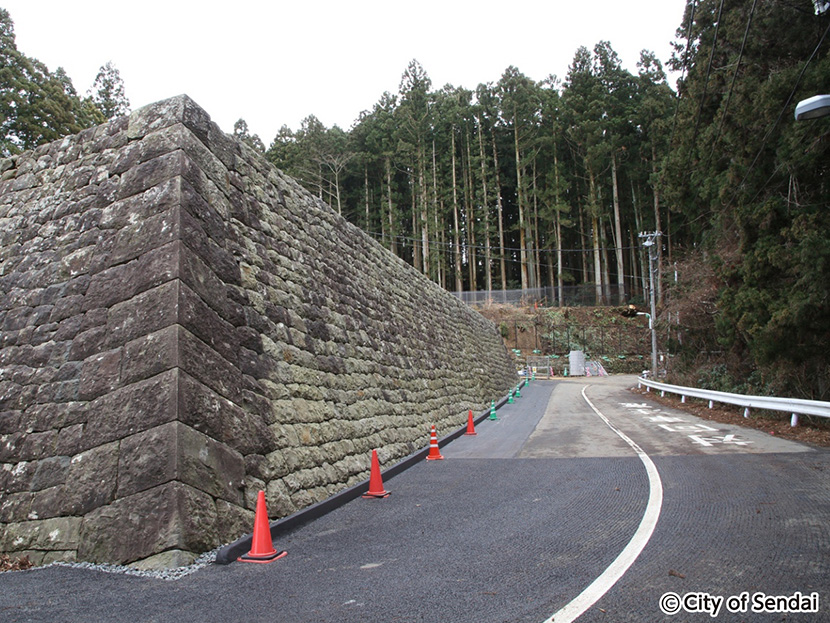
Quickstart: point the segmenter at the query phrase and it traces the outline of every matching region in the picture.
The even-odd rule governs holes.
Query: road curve
[[[825,621],[830,615],[830,592],[825,589],[830,552],[830,452],[771,437],[760,432],[711,423],[659,405],[627,390],[637,383],[633,377],[537,381],[522,390],[522,397],[498,410],[498,420],[479,423],[475,437],[462,437],[440,449],[446,460],[425,462],[383,482],[391,497],[380,500],[357,499],[284,537],[277,545],[289,555],[274,564],[213,566],[174,582],[55,566],[30,571],[0,574],[0,621],[153,621],[396,622],[544,622],[573,600],[608,568],[635,536],[648,506],[651,484],[639,455],[603,421],[582,397],[582,391],[610,423],[650,456],[663,484],[662,510],[649,541],[616,583],[580,616],[577,621],[712,621],[710,614],[686,612],[703,603],[703,597],[724,598],[716,621],[780,621],[783,615],[726,611],[725,600],[740,608],[740,595],[791,596],[816,592],[820,612],[786,615],[792,621]],[[666,594],[676,595],[683,604],[678,614],[667,616],[660,608]]]

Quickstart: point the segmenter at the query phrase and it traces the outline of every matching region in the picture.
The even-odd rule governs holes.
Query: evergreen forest
[[[793,112],[798,101],[830,91],[830,10],[819,0],[688,0],[678,23],[672,58],[661,59],[644,49],[632,74],[607,40],[576,49],[566,75],[535,81],[511,65],[493,82],[468,86],[433,85],[426,68],[413,59],[402,73],[398,93],[384,93],[347,129],[328,127],[309,115],[296,130],[284,126],[267,146],[240,118],[232,132],[395,254],[450,292],[522,290],[527,301],[562,307],[588,292],[594,304],[647,306],[651,276],[655,283],[660,341],[673,381],[724,390],[830,400],[830,117],[796,122]],[[62,69],[53,72],[16,50],[12,18],[0,8],[0,155],[11,155],[129,110],[117,69],[107,63],[87,98],[79,97]],[[643,233],[657,233],[653,274]]]

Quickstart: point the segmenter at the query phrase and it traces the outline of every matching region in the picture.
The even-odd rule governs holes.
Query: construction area
[[[626,374],[639,373],[649,365],[650,343],[648,320],[644,314],[634,315],[626,307],[588,307],[548,308],[492,304],[476,307],[477,311],[493,322],[498,329],[508,350],[512,353],[518,369],[526,369],[537,377],[564,376],[600,376],[604,374]],[[584,369],[581,373],[578,363],[576,369],[571,360],[571,352],[583,352]]]

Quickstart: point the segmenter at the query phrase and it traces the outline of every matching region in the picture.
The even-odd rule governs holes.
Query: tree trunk
[[[556,272],[558,291],[558,305],[563,306],[563,295],[564,295],[562,262],[563,258],[562,248],[561,225],[561,213],[560,208],[561,204],[559,168],[556,138],[554,132],[553,143],[553,147],[555,186],[555,208],[555,239],[557,260],[556,261]]]
[[[504,292],[507,288],[504,230],[503,208],[497,148],[495,138],[495,132],[492,135],[492,145],[494,160],[495,179],[497,192],[497,204],[498,222],[499,244],[501,282],[501,288]]]
[[[602,280],[602,274],[599,221],[598,213],[599,211],[594,173],[589,167],[585,167],[588,169],[589,187],[589,211],[591,219],[593,259],[593,266],[596,304],[600,305],[603,299]]]
[[[334,171],[334,188],[336,200],[337,211],[338,215],[342,216],[341,201],[340,193],[339,176],[339,171]]]
[[[603,297],[602,304],[605,305],[611,300],[610,281],[610,263],[608,253],[608,238],[604,223],[602,218],[600,218],[600,231],[602,258],[603,274]]]
[[[486,163],[481,123],[481,119],[477,119],[477,124],[479,148],[479,154],[481,166],[482,194],[482,204],[484,211],[485,258],[485,272],[486,286],[488,293],[488,303],[490,298],[493,286],[492,271],[492,262],[490,242],[490,219],[488,198],[487,181]]]
[[[470,291],[478,291],[477,278],[477,245],[475,233],[475,208],[474,191],[472,175],[472,162],[470,148],[470,141],[469,128],[465,127],[465,138],[466,166],[462,166],[462,171],[465,182],[465,197],[468,246],[468,256],[470,280]]]
[[[397,256],[396,233],[394,225],[394,213],[392,193],[391,164],[391,161],[388,156],[385,160],[385,164],[387,184],[388,217],[390,242],[390,251]]]
[[[436,266],[437,274],[436,281],[444,287],[445,280],[444,243],[444,220],[443,215],[439,224],[438,208],[437,206],[433,213],[433,221],[436,231],[440,237],[436,250],[434,262]]]
[[[436,282],[440,284],[443,282],[443,252],[444,246],[440,244],[443,240],[443,229],[439,227],[438,204],[437,170],[435,140],[433,138],[432,145],[432,170],[433,190],[432,194],[433,216],[433,221],[435,234],[441,238],[437,247],[434,261],[436,268]]]
[[[652,143],[652,171],[654,182],[653,187],[654,203],[655,225],[655,231],[661,232],[660,204],[658,183],[657,182],[659,173],[657,164],[656,147]],[[659,245],[657,251],[657,258],[656,277],[655,292],[658,306],[662,305],[662,245]]]
[[[542,275],[541,254],[539,218],[536,161],[535,156],[532,167],[533,175],[533,181],[532,185],[533,193],[533,213],[531,239],[533,246],[532,256],[534,261],[534,276],[533,287],[542,288]]]
[[[639,255],[636,243],[633,236],[633,232],[629,231],[630,258],[629,259],[632,271],[631,281],[632,283],[632,289],[631,287],[632,294],[636,294],[638,289],[638,284],[640,277],[640,271],[638,255]]]
[[[458,211],[457,185],[456,162],[455,131],[454,126],[451,131],[451,157],[452,179],[453,216],[454,220],[454,253],[456,292],[463,292],[462,262],[460,244],[460,231]]]
[[[517,121],[517,112],[514,104],[513,124],[514,130],[514,140],[516,167],[517,190],[518,220],[520,251],[521,279],[521,288],[523,292],[528,289],[528,275],[527,248],[525,233],[525,227],[526,227],[523,202],[521,157],[519,146],[519,133]]]
[[[580,201],[579,206],[578,215],[580,243],[581,252],[580,256],[582,272],[582,282],[587,283],[593,281],[591,276],[589,243],[586,229],[584,214],[586,208],[584,202]]]
[[[592,238],[593,260],[593,267],[595,290],[595,305],[601,305],[603,300],[602,277],[601,255],[600,242],[599,219],[597,216],[591,215]]]
[[[612,171],[613,193],[614,215],[615,241],[615,251],[617,267],[617,284],[618,288],[617,299],[619,304],[623,305],[626,299],[625,286],[625,281],[624,258],[622,244],[622,234],[618,185],[618,180],[616,155],[612,153]]]
[[[430,262],[429,231],[427,186],[426,181],[425,170],[426,166],[425,161],[426,157],[423,142],[419,140],[418,153],[418,189],[420,212],[421,236],[422,266],[423,274],[433,279]]]
[[[386,248],[389,242],[387,227],[387,221],[385,209],[385,186],[384,188],[385,179],[383,175],[379,179],[379,211],[378,215],[380,227],[381,239],[381,244]]]
[[[439,282],[442,288],[443,289],[447,289],[447,279],[448,265],[446,259],[445,253],[441,253],[441,260],[439,264]],[[441,209],[440,236],[440,245],[441,249],[446,249],[446,221],[444,213],[443,201],[439,206]]]
[[[552,306],[556,305],[556,293],[554,253],[550,252],[546,254],[546,266],[548,274],[547,286],[552,294],[547,306]]]
[[[636,244],[632,234],[630,237],[633,250],[632,264],[634,277],[632,286],[635,291],[639,291],[644,297],[647,290],[645,280],[645,260],[641,246],[642,245]],[[635,223],[638,234],[644,231],[642,223],[643,219],[640,206],[635,189],[633,180],[630,180],[632,201],[634,209]]]
[[[369,186],[368,167],[368,163],[364,163],[364,184],[365,206],[365,231],[371,231],[370,224],[370,199]]]
[[[590,270],[591,261],[590,254],[590,244],[585,214],[586,210],[586,201],[587,193],[581,187],[577,187],[575,195],[577,198],[578,230],[579,238],[579,250],[578,255],[582,276],[581,283],[588,283],[592,282]],[[575,180],[575,184],[581,186],[584,182],[584,177],[580,179],[579,175]],[[586,164],[586,175],[588,170]]]
[[[422,271],[422,256],[420,246],[419,237],[420,233],[418,225],[419,224],[417,202],[417,192],[416,185],[410,180],[411,191],[412,219],[412,233],[413,255],[413,265],[418,271]]]
[[[563,258],[562,244],[561,225],[561,217],[560,212],[557,208],[555,216],[555,240],[557,248],[557,284],[559,292],[558,295],[558,305],[562,307],[564,298],[563,270],[562,266]]]

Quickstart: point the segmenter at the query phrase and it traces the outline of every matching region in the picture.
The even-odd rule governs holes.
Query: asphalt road
[[[644,527],[650,511],[654,522],[633,562],[612,586],[595,591],[592,603],[577,621],[830,621],[830,452],[783,440],[752,430],[716,424],[650,402],[626,389],[636,382],[633,377],[536,381],[522,390],[522,397],[498,410],[498,420],[479,423],[476,437],[461,437],[440,450],[446,460],[423,462],[383,483],[392,496],[379,500],[357,499],[275,542],[288,556],[270,565],[215,565],[174,582],[59,567],[0,574],[0,621],[108,621],[439,622],[560,622],[568,619],[559,613],[620,558]],[[791,597],[817,592],[819,613],[757,613],[752,608],[766,605],[758,595]],[[658,516],[654,518],[655,484],[636,448],[653,463],[661,491]],[[714,605],[723,598],[716,616],[684,611]],[[671,617],[660,610],[675,606],[669,593],[677,594],[681,611]],[[634,444],[634,448],[610,427],[615,427]]]

